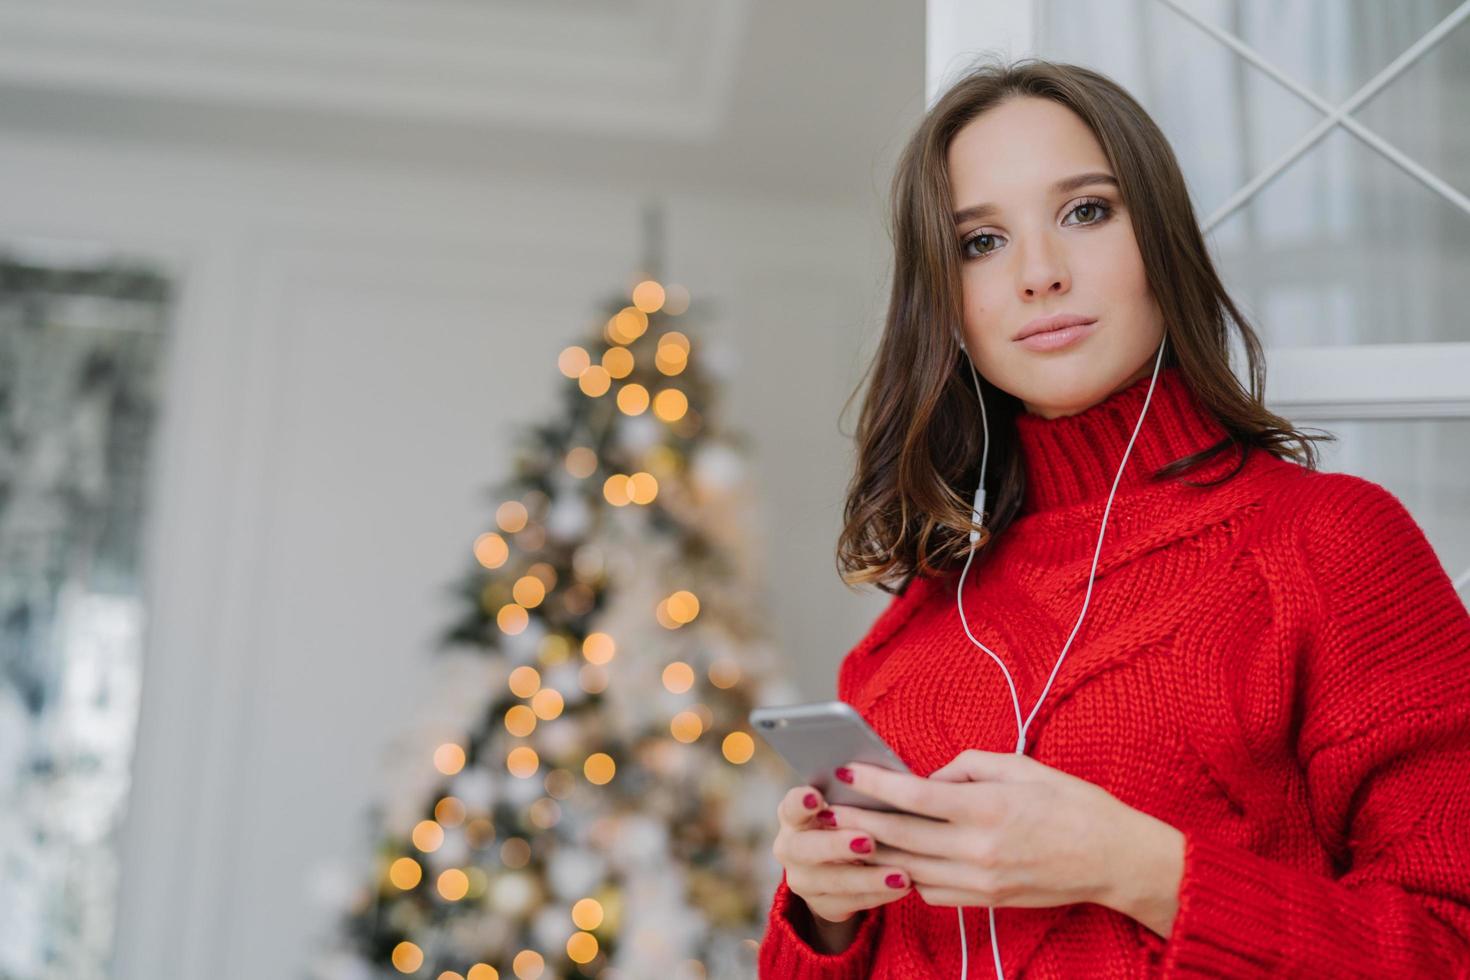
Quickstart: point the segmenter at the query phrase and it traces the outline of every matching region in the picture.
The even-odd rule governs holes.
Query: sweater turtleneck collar
[[[1107,499],[1149,390],[1152,372],[1077,414],[1050,419],[1024,411],[1015,418],[1026,483],[1021,515]],[[1118,492],[1147,484],[1150,472],[1216,443],[1229,434],[1198,399],[1176,365],[1160,367],[1147,412],[1118,485]]]

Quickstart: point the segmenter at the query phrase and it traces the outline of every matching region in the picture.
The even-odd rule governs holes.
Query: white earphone
[[[1148,409],[1162,359],[1167,335],[1161,341],[1156,358],[1153,373],[1140,415],[1124,453],[1104,510],[1082,610],[1061,652],[1035,707],[1023,724],[1014,682],[1004,664],[997,655],[973,636],[965,618],[962,598],[964,582],[975,552],[974,544],[979,539],[986,497],[985,476],[990,441],[983,395],[975,367],[961,335],[956,330],[955,337],[968,361],[980,405],[984,438],[979,483],[973,501],[972,529],[969,536],[971,547],[959,580],[956,596],[960,622],[971,642],[995,660],[1005,675],[1012,697],[1018,729],[1018,739],[1014,750],[1017,755],[1024,753],[1026,731],[1045,697],[1088,609],[1100,551],[1113,499],[1129,455]],[[991,906],[988,910],[996,977],[1004,980],[996,934],[995,909]],[[958,911],[962,954],[961,980],[967,980],[968,959],[963,906],[958,906]]]

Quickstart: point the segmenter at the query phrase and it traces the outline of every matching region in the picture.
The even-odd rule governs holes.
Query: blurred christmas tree
[[[495,527],[474,540],[471,568],[455,588],[464,613],[441,637],[446,650],[476,651],[479,669],[446,676],[449,698],[437,718],[463,717],[462,736],[415,752],[399,793],[374,815],[378,866],[351,902],[335,947],[318,965],[316,976],[351,980],[409,975],[446,980],[753,977],[756,950],[779,869],[770,853],[775,807],[789,783],[783,764],[752,739],[745,716],[755,703],[793,698],[761,631],[755,570],[745,528],[744,440],[714,422],[715,391],[730,359],[697,343],[686,292],[657,282],[657,261],[645,261],[647,278],[606,304],[590,340],[561,351],[562,416],[523,433],[510,479],[493,489]]]

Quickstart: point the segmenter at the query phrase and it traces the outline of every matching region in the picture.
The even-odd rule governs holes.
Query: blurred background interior
[[[786,772],[745,731],[751,703],[832,698],[837,664],[888,599],[842,585],[834,564],[861,380],[882,325],[888,280],[887,183],[898,149],[948,74],[983,53],[1074,61],[1108,72],[1141,100],[1173,142],[1223,275],[1269,347],[1268,401],[1297,422],[1337,433],[1324,464],[1381,482],[1409,505],[1462,591],[1470,586],[1470,335],[1462,294],[1470,237],[1470,4],[1447,0],[1056,0],[851,4],[820,0],[255,0],[0,0],[0,980],[198,978],[750,977],[776,869],[768,848]]]

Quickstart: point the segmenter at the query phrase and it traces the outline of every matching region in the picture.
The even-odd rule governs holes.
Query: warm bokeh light
[[[531,849],[528,841],[520,837],[510,837],[502,845],[500,851],[501,862],[505,867],[513,870],[524,867],[529,862],[531,855]]]
[[[549,633],[543,639],[540,646],[539,657],[542,664],[552,666],[566,661],[570,657],[572,650],[572,645],[569,637],[561,633]]]
[[[649,323],[647,314],[635,306],[625,306],[610,319],[607,332],[610,341],[620,344],[629,344],[645,333]]]
[[[464,976],[454,971],[443,971],[436,980],[467,980]]]
[[[589,756],[584,764],[584,776],[592,783],[596,785],[604,785],[611,781],[615,773],[616,767],[614,760],[608,754],[599,752]]]
[[[512,500],[503,502],[496,510],[496,524],[502,530],[509,533],[517,532],[525,527],[529,516],[526,506],[519,501]]]
[[[575,616],[583,616],[592,610],[595,600],[595,594],[590,586],[583,582],[577,582],[562,591],[562,605],[568,615]]]
[[[527,815],[531,823],[537,827],[544,830],[552,828],[559,823],[561,816],[561,808],[557,801],[548,797],[544,797],[532,803],[527,809]]]
[[[671,330],[662,334],[658,339],[657,346],[661,349],[666,347],[677,350],[681,353],[687,354],[691,347],[689,338],[682,331]]]
[[[555,585],[558,580],[558,574],[554,566],[547,562],[536,562],[527,569],[528,574],[533,576],[541,582],[545,590],[550,591]]]
[[[531,701],[531,708],[537,717],[543,720],[551,720],[559,717],[564,709],[564,698],[556,689],[546,688],[534,695]]]
[[[525,608],[516,603],[510,603],[501,607],[496,616],[497,624],[501,631],[509,635],[515,635],[521,633],[529,623],[529,616]]]
[[[610,662],[616,651],[616,645],[612,637],[604,632],[591,632],[585,638],[582,645],[582,652],[584,657],[589,663],[600,665]]]
[[[513,706],[506,711],[504,719],[505,728],[512,735],[518,737],[527,737],[536,729],[537,717],[531,708],[523,704]]]
[[[409,857],[400,857],[391,864],[389,870],[389,880],[397,888],[401,890],[408,890],[417,886],[422,878],[422,869],[417,861]]]
[[[495,834],[493,821],[485,817],[476,817],[467,823],[465,829],[466,839],[472,847],[481,847],[493,841]]]
[[[568,958],[579,964],[587,964],[597,957],[599,944],[595,936],[587,932],[576,932],[566,940],[566,949]]]
[[[470,967],[465,980],[499,980],[499,975],[498,970],[488,964],[478,963]]]
[[[411,838],[414,844],[422,852],[432,852],[436,850],[442,845],[444,838],[443,828],[436,821],[430,820],[424,820],[415,825],[411,834]]]
[[[690,665],[681,661],[674,661],[666,666],[662,673],[662,681],[667,690],[673,693],[683,693],[691,689],[694,679],[694,672]]]
[[[546,538],[546,530],[543,526],[532,523],[515,536],[518,544],[527,552],[535,552],[544,546]]]
[[[487,532],[479,536],[474,542],[473,551],[478,562],[487,569],[494,569],[500,567],[508,559],[509,549],[507,542],[496,532]]]
[[[666,294],[663,286],[655,280],[644,280],[636,285],[632,292],[633,305],[638,309],[646,313],[652,313],[657,311],[663,306]]]
[[[631,475],[629,479],[629,495],[631,502],[640,505],[646,505],[654,500],[658,491],[658,482],[652,474],[640,471]]]
[[[672,316],[681,314],[687,311],[690,303],[690,295],[687,289],[680,284],[665,284],[665,300],[663,306],[663,312]]]
[[[508,676],[507,683],[509,688],[514,695],[520,698],[528,698],[535,694],[541,687],[541,675],[535,668],[528,665],[522,665],[513,669]]]
[[[567,452],[565,460],[565,467],[569,474],[578,479],[583,479],[590,476],[596,471],[597,463],[597,457],[595,451],[588,447],[578,445]]]
[[[668,613],[677,622],[684,624],[691,622],[697,617],[700,607],[699,600],[692,592],[685,590],[679,590],[668,597]]]
[[[625,474],[612,474],[604,481],[603,490],[605,500],[614,506],[626,506],[630,501],[630,494],[629,477]]]
[[[444,775],[454,775],[462,770],[466,762],[466,755],[464,749],[456,743],[443,743],[435,751],[433,757],[435,768]]]
[[[731,658],[722,658],[709,665],[708,674],[711,685],[721,689],[729,689],[738,684],[742,675],[738,663]]]
[[[729,762],[739,765],[747,762],[753,757],[755,745],[751,736],[747,733],[740,731],[735,731],[726,736],[722,742],[722,753]]]
[[[463,802],[454,796],[447,796],[442,798],[436,803],[434,812],[436,821],[444,827],[457,827],[465,820],[466,810]]]
[[[544,600],[546,593],[546,585],[537,577],[533,575],[525,575],[518,579],[512,589],[512,594],[516,602],[525,608],[533,608],[537,606]]]
[[[631,416],[638,416],[647,409],[650,399],[647,389],[642,385],[635,382],[626,384],[621,387],[617,395],[617,405],[624,414]]]
[[[688,407],[688,398],[680,389],[662,389],[655,397],[653,403],[653,410],[656,417],[665,422],[671,422],[676,421],[684,416]]]
[[[692,711],[687,710],[680,712],[673,717],[670,724],[670,732],[675,739],[683,743],[691,743],[697,740],[704,730],[704,725],[699,715]]]
[[[675,376],[679,374],[686,368],[688,356],[684,351],[676,347],[668,346],[659,348],[655,355],[654,363],[656,368],[663,374],[669,376]]]
[[[601,361],[602,365],[613,379],[622,379],[632,372],[635,362],[632,354],[626,347],[612,346],[604,353]]]
[[[579,377],[591,363],[590,356],[587,351],[579,346],[574,345],[563,349],[558,357],[558,367],[561,373],[568,378],[574,379]]]
[[[597,694],[605,690],[609,682],[609,673],[606,667],[589,663],[584,665],[579,672],[579,684],[584,691],[590,694]]]
[[[440,895],[449,901],[458,901],[466,896],[469,888],[469,882],[465,872],[457,868],[450,868],[441,873],[437,882],[437,887]]]
[[[528,746],[519,746],[509,752],[507,758],[507,769],[513,775],[519,778],[528,778],[534,775],[539,767],[539,757],[535,750]]]
[[[575,788],[574,775],[566,769],[558,768],[548,773],[543,782],[548,794],[557,799],[566,799]]]
[[[527,949],[517,953],[512,962],[512,968],[518,980],[539,980],[544,971],[544,959],[541,954],[533,950]]]
[[[418,970],[422,965],[424,957],[421,949],[413,943],[408,941],[403,941],[396,945],[392,951],[391,956],[392,962],[395,968],[404,973],[412,973]]]
[[[591,397],[599,397],[607,392],[611,385],[611,377],[608,371],[600,365],[592,365],[581,374],[578,380],[579,386],[583,393]]]
[[[604,911],[600,902],[593,898],[582,898],[574,904],[571,913],[572,920],[579,929],[586,930],[592,930],[597,928],[603,923]]]

